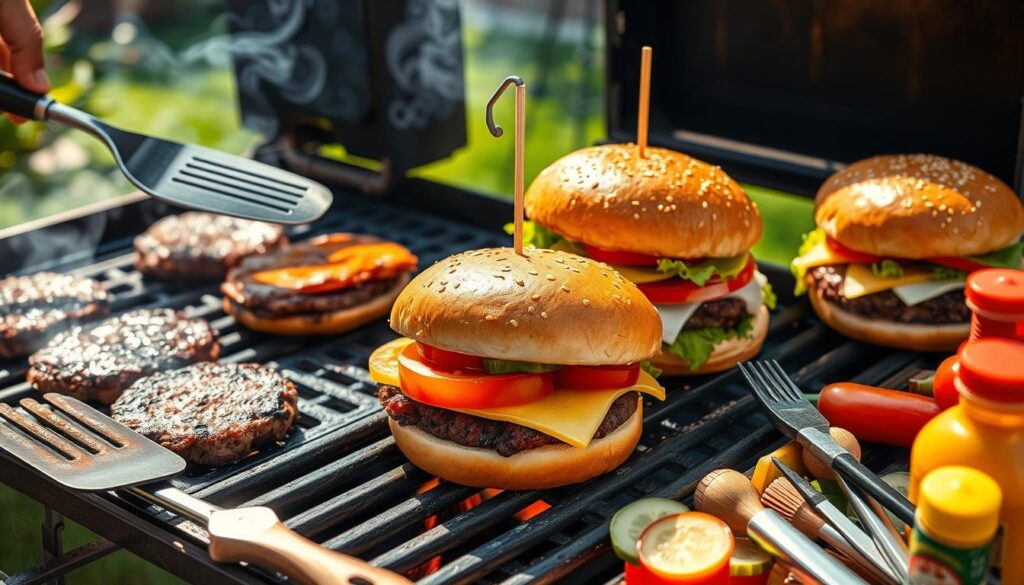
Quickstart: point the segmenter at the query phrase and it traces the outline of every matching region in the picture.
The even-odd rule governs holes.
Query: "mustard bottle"
[[[960,353],[960,366],[954,383],[960,396],[959,404],[945,411],[929,422],[916,437],[911,453],[910,500],[916,503],[921,500],[921,482],[928,473],[940,467],[951,465],[969,466],[990,476],[1000,487],[1003,499],[999,520],[1002,532],[994,546],[993,563],[1001,566],[1002,582],[1008,584],[1024,584],[1024,343],[1005,339],[985,338],[964,346]]]
[[[929,472],[920,483],[915,520],[909,547],[909,581],[911,585],[931,585],[935,583],[959,583],[963,585],[983,585],[987,582],[993,539],[997,531],[1002,497],[998,484],[988,475],[969,467],[957,466],[945,466]]]

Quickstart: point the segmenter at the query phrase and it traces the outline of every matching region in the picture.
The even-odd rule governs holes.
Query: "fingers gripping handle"
[[[245,562],[279,571],[300,585],[409,585],[411,581],[393,572],[373,566],[361,560],[325,548],[288,529],[269,508],[254,507],[217,511],[211,517],[209,523],[210,542],[209,551],[212,558],[219,562]]]
[[[15,115],[30,119],[41,120],[45,118],[47,108],[53,100],[47,95],[33,93],[21,87],[8,74],[0,72],[0,111],[8,112]]]

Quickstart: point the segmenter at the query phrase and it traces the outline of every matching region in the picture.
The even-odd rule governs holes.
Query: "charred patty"
[[[235,364],[201,363],[179,369],[158,373],[137,381],[120,396],[110,409],[113,418],[178,454],[192,463],[216,465],[237,461],[261,445],[283,440],[297,417],[297,391],[293,384],[272,368],[256,364]]]
[[[100,283],[91,279],[56,273],[43,272],[27,276],[10,277],[0,280],[0,357],[6,358],[27,355],[43,346],[49,337],[80,322],[104,315],[109,312],[108,294]]]
[[[181,279],[190,281],[223,279],[229,269],[235,266],[245,257],[266,252],[287,243],[283,229],[278,225],[208,213],[187,212],[180,215],[167,217],[153,224],[147,231],[137,237],[134,242],[136,267],[145,274],[160,279]]]
[[[842,265],[816,267],[809,271],[808,276],[810,292],[838,305],[847,311],[863,317],[903,323],[932,324],[952,324],[969,323],[972,314],[966,304],[963,289],[950,291],[936,297],[911,306],[906,305],[894,292],[890,290],[869,294],[853,299],[846,298],[842,293],[846,267]]]
[[[377,395],[387,414],[402,426],[412,425],[434,436],[468,447],[490,449],[505,457],[524,451],[547,445],[563,443],[560,440],[533,429],[509,422],[496,421],[428,405],[409,399],[398,387],[381,384]],[[594,439],[602,438],[616,430],[633,415],[637,407],[638,392],[627,392],[615,400],[594,435]]]
[[[79,326],[55,336],[47,345],[29,358],[30,368],[27,375],[29,383],[40,392],[59,392],[71,395],[81,400],[97,400],[109,405],[129,386],[138,379],[161,371],[178,368],[197,362],[216,361],[220,352],[216,331],[205,320],[189,318],[171,309],[134,310],[87,326]]]
[[[708,328],[723,328],[727,329],[735,327],[749,316],[746,304],[742,299],[734,298],[726,298],[701,304],[683,326],[683,330],[690,330]]]

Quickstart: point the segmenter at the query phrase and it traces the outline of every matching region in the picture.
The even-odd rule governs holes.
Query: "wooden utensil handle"
[[[219,562],[245,562],[279,571],[301,585],[402,585],[412,583],[407,579],[390,571],[373,566],[361,560],[325,548],[303,537],[286,527],[269,508],[252,507],[218,511],[211,515],[209,523],[210,542],[209,551],[212,558]]]

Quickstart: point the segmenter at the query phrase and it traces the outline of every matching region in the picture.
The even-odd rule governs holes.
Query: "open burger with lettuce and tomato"
[[[650,363],[670,376],[723,371],[757,354],[764,341],[774,296],[749,251],[762,235],[762,220],[758,209],[739,185],[718,167],[671,150],[649,146],[642,158],[634,144],[615,144],[585,148],[567,155],[543,170],[527,191],[525,201],[532,246],[568,250],[611,265],[638,288],[655,305],[663,325],[662,345]]]
[[[951,350],[968,336],[971,313],[965,303],[964,286],[969,272],[989,267],[1021,268],[1024,209],[1013,191],[999,179],[969,164],[933,155],[913,154],[879,156],[859,161],[832,175],[819,189],[815,203],[816,230],[807,235],[792,268],[797,281],[797,294],[807,292],[814,309],[824,322],[849,337],[882,345],[919,350]]]
[[[418,275],[399,296],[391,312],[390,326],[403,337],[378,348],[370,357],[369,367],[397,445],[413,464],[440,477],[464,485],[510,489],[538,489],[580,482],[616,468],[631,454],[639,441],[643,418],[643,394],[664,400],[664,390],[642,367],[661,342],[661,323],[653,307],[635,286],[604,264],[561,251],[529,249],[522,256],[505,247],[464,252],[440,261]]]

